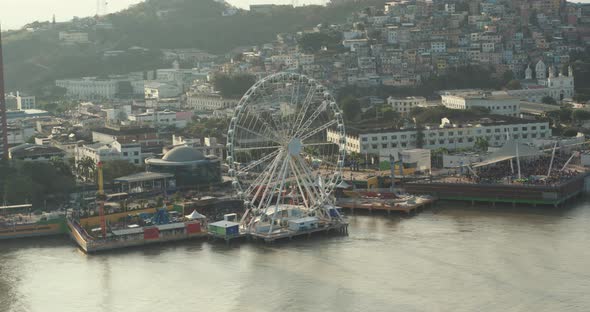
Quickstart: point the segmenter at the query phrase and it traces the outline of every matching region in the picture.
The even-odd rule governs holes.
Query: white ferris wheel
[[[230,122],[227,139],[227,160],[229,167],[228,175],[233,179],[232,184],[239,197],[243,199],[246,211],[241,221],[241,228],[246,231],[269,232],[280,231],[289,218],[297,218],[314,217],[325,222],[340,222],[342,217],[335,208],[332,192],[341,179],[341,171],[346,153],[345,129],[342,114],[334,98],[328,89],[313,79],[296,73],[277,73],[258,81],[245,94],[240,101]]]

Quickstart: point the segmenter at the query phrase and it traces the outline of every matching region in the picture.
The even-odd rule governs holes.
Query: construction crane
[[[104,205],[106,197],[104,190],[103,175],[103,166],[102,162],[98,162],[97,167],[97,177],[98,187],[97,198],[97,202],[99,206],[99,214],[100,222],[102,237],[106,239],[106,223],[104,209]]]

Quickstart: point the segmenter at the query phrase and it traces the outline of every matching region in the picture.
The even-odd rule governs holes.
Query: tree
[[[340,105],[342,108],[344,115],[344,119],[348,121],[355,121],[359,119],[360,118],[361,110],[361,106],[360,101],[356,98],[351,96],[347,96],[340,101]]]
[[[324,46],[331,50],[335,49],[341,45],[342,35],[338,32],[318,32],[316,33],[306,33],[301,36],[298,40],[298,44],[302,50],[308,53],[313,53],[318,51]]]
[[[246,74],[241,74],[232,76],[224,74],[218,74],[213,78],[213,83],[215,90],[219,91],[221,95],[225,98],[241,98],[246,91],[256,82],[256,78],[254,75]]]
[[[544,96],[546,97],[543,97],[541,101],[543,102],[541,103],[552,105],[557,105],[557,103],[554,98],[553,98],[549,96]]]
[[[126,160],[112,160],[103,162],[103,174],[105,182],[110,182],[115,179],[119,177],[125,176],[140,172],[144,169],[131,163]]]
[[[579,122],[585,120],[590,120],[590,112],[585,110],[577,109],[573,110],[572,111],[572,117],[571,117],[573,122]]]
[[[95,163],[93,159],[87,156],[85,156],[77,162],[76,167],[76,171],[79,177],[80,177],[87,181],[93,181],[95,177],[96,164]]]
[[[477,150],[484,152],[485,152],[488,150],[489,144],[486,138],[478,137],[475,142],[474,144],[474,148]]]
[[[508,82],[505,87],[509,90],[517,90],[522,88],[520,81],[518,80],[513,79]]]
[[[562,135],[565,137],[575,137],[577,135],[578,131],[578,129],[576,128],[567,128],[563,130]]]

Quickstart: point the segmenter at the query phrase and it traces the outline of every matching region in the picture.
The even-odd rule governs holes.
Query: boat
[[[32,205],[28,204],[26,205],[1,206],[0,210],[2,214],[0,217],[0,240],[4,240],[31,237],[57,235],[65,233],[65,214],[55,212],[53,213],[47,213],[35,214],[31,213]]]

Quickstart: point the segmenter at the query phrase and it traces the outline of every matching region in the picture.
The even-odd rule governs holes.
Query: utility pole
[[[389,155],[390,165],[391,184],[391,192],[394,193],[395,193],[395,159],[391,154]]]

